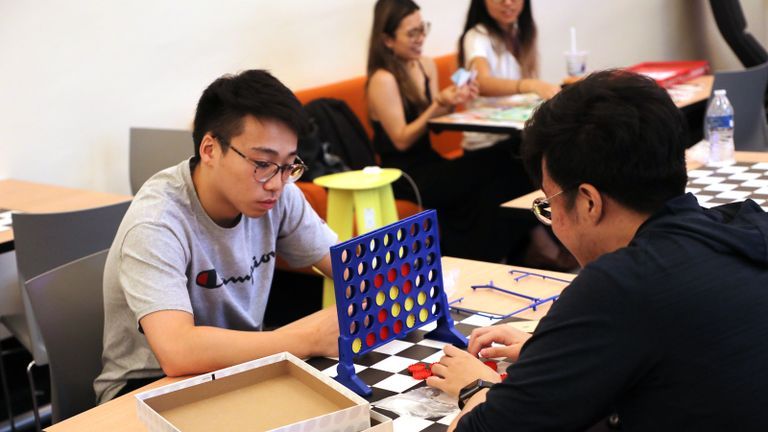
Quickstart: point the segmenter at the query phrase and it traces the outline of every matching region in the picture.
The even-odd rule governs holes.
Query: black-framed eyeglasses
[[[550,205],[550,200],[564,193],[566,189],[564,189],[548,197],[539,197],[534,199],[532,203],[531,209],[534,214],[539,221],[544,224],[548,226],[552,224]]]
[[[308,168],[297,155],[295,163],[280,165],[271,161],[251,159],[231,145],[228,147],[248,162],[254,167],[254,177],[257,182],[261,183],[265,183],[269,181],[279,172],[281,173],[281,178],[284,183],[293,183],[299,179]]]
[[[411,40],[416,40],[420,35],[425,37],[429,34],[431,27],[431,23],[427,21],[423,21],[421,25],[406,32],[406,36]]]

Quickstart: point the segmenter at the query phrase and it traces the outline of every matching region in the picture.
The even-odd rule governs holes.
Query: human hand
[[[550,99],[556,95],[560,91],[560,87],[541,80],[530,80],[531,90],[539,96],[545,100]]]
[[[517,360],[522,346],[532,335],[516,329],[506,324],[500,324],[500,325],[478,328],[471,332],[469,345],[467,351],[472,355],[484,358],[489,358],[504,357]],[[504,346],[493,346],[492,343],[502,344]]]
[[[452,345],[446,345],[443,350],[445,354],[438,363],[432,365],[431,370],[433,375],[427,378],[426,383],[432,387],[437,388],[454,397],[458,397],[460,390],[474,380],[481,379],[496,383],[501,381],[500,375],[495,372],[473,355]]]
[[[478,97],[479,95],[480,89],[479,84],[476,77],[472,77],[465,86],[469,89],[469,99],[467,100],[472,100]]]
[[[435,99],[438,105],[445,108],[451,108],[457,105],[463,104],[472,99],[470,85],[466,84],[458,88],[457,86],[451,85],[442,90]]]
[[[275,330],[279,332],[295,332],[297,333],[285,337],[300,337],[309,345],[308,350],[310,356],[338,357],[338,345],[339,329],[337,313],[335,306],[331,306],[309,315]]]

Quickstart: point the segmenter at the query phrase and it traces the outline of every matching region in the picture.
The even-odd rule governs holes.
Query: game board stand
[[[428,210],[331,247],[330,251],[340,332],[339,341],[339,360],[336,380],[365,398],[373,392],[355,373],[353,360],[395,339],[403,338],[413,331],[435,321],[437,326],[424,337],[463,347],[467,347],[467,339],[454,327],[443,283],[437,219],[435,210]]]

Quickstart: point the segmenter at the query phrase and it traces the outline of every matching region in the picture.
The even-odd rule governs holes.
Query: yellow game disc
[[[428,313],[427,309],[423,308],[419,313],[419,318],[421,322],[425,322],[426,321],[428,317]]]
[[[423,305],[426,301],[427,296],[426,295],[424,292],[419,292],[417,299],[417,301],[419,305]]]
[[[390,289],[389,293],[390,297],[391,300],[395,300],[397,297],[399,293],[399,288],[396,286],[392,286]]]
[[[394,303],[391,308],[391,314],[393,317],[397,317],[399,314],[401,310],[401,307],[399,303]]]
[[[415,324],[415,317],[413,314],[409,314],[406,320],[406,324],[408,328],[412,328]]]
[[[386,294],[385,296],[384,292],[381,291],[377,293],[376,300],[377,305],[379,306],[383,305],[386,299]]]
[[[414,302],[413,298],[409,297],[405,299],[405,307],[406,311],[408,311],[412,310],[414,306]]]
[[[357,353],[361,350],[362,346],[362,342],[360,338],[355,338],[353,341],[352,345],[352,349],[353,353]]]

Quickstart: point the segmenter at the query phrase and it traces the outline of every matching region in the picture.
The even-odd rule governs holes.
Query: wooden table
[[[179,381],[184,378],[170,378],[166,377],[131,393],[120,397],[45,429],[50,432],[89,431],[109,431],[114,432],[147,431],[136,415],[136,403],[134,394]],[[470,284],[484,284],[491,280],[508,288],[514,287],[514,278],[507,273],[512,269],[534,272],[570,280],[576,275],[553,272],[541,271],[448,257],[443,257],[442,262],[445,288],[450,300],[463,296],[472,296]],[[557,293],[566,286],[562,283],[555,283],[532,277],[515,287],[523,293],[545,296]],[[498,296],[484,292],[473,304],[483,306],[482,301],[490,302],[486,306],[493,308],[498,304]],[[548,305],[518,316],[527,319],[538,319],[546,313]]]
[[[40,213],[77,210],[113,204],[130,200],[132,196],[96,192],[17,180],[0,180],[0,209]],[[14,249],[14,237],[13,230],[4,225],[0,229],[0,315],[13,315],[22,313],[23,307],[18,282],[16,259]]]
[[[532,203],[535,198],[544,196],[543,191],[539,190],[535,191],[509,201],[502,204],[502,207],[520,210],[530,210]],[[735,152],[735,161],[742,162],[768,162],[768,152],[752,152],[739,151]],[[687,168],[690,170],[703,166],[703,162],[690,157],[691,153],[690,150],[687,154]]]
[[[0,180],[0,208],[2,209],[41,213],[67,211],[96,207],[113,204],[130,200],[132,197],[128,195],[111,194],[17,180]],[[0,232],[0,253],[13,250],[13,229]]]
[[[511,121],[489,118],[491,111],[486,107],[485,109],[472,109],[435,118],[428,121],[429,129],[434,132],[440,132],[448,130],[456,131],[483,132],[507,134],[522,130],[524,126],[524,121]],[[704,75],[693,79],[683,84],[674,86],[668,89],[673,100],[679,108],[684,109],[707,100],[711,92],[714,76],[710,75]],[[496,112],[510,107],[509,103],[501,101]]]

